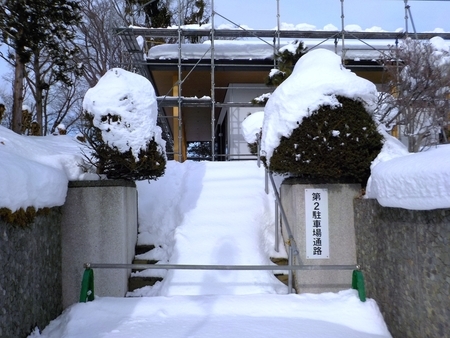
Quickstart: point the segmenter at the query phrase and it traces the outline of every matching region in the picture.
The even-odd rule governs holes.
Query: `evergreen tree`
[[[186,1],[185,6],[185,10],[184,25],[191,25],[195,24],[200,26],[209,22],[209,15],[204,15],[209,13],[207,13],[207,2],[204,0],[195,0],[191,1]],[[197,36],[193,36],[189,38],[189,43],[200,43],[203,39]]]
[[[307,51],[302,41],[296,41],[292,44],[297,47],[295,47],[295,51],[293,52],[288,48],[284,48],[275,55],[275,58],[278,65],[277,71],[270,74],[266,79],[266,85],[271,86],[279,86],[284,80],[290,76],[294,67],[297,62]]]
[[[126,14],[134,17],[135,14],[139,15],[144,14],[145,20],[145,26],[155,28],[165,28],[171,25],[171,16],[169,8],[168,3],[163,1],[157,0],[150,1],[146,0],[126,0],[126,4],[125,9]]]
[[[79,72],[77,65],[72,61],[77,49],[69,46],[66,42],[76,39],[74,28],[81,20],[79,3],[75,0],[4,0],[0,10],[0,20],[1,40],[14,50],[14,55],[9,55],[14,64],[15,73],[13,97],[14,95],[13,110],[13,130],[17,132],[21,131],[21,116],[23,100],[24,80],[27,75],[27,65],[34,75],[29,83],[33,86],[33,93],[36,103],[37,122],[42,126],[42,98],[44,90],[48,90],[50,85],[48,79],[45,79],[46,72],[50,71],[56,82],[61,82],[69,86],[73,84],[73,74]],[[44,64],[52,64],[46,68]]]
[[[303,41],[295,41],[291,44],[295,47],[295,52],[291,52],[292,48],[282,48],[279,52],[275,54],[275,58],[278,68],[272,70],[265,80],[265,84],[268,86],[273,86],[277,87],[290,76],[296,63],[302,56],[306,54],[307,50],[304,46]],[[255,98],[251,101],[254,105],[265,106],[266,103],[270,96],[266,94],[265,95]]]

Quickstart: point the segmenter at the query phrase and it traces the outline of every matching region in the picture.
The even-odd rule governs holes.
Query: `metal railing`
[[[307,270],[358,270],[360,269],[359,265],[201,265],[179,264],[125,264],[103,263],[84,263],[84,269],[94,268],[125,269],[143,270],[147,269],[166,270],[259,270],[280,271]]]
[[[269,186],[268,181],[270,180],[275,199],[275,251],[278,252],[279,250],[279,232],[280,234],[278,211],[281,211],[282,220],[286,230],[288,237],[286,244],[288,245],[288,264],[287,266],[291,267],[295,266],[296,267],[307,266],[305,265],[294,265],[294,254],[298,259],[298,263],[301,264],[301,260],[298,248],[294,237],[292,233],[290,225],[283,207],[281,201],[272,173],[266,168],[265,173],[265,191],[267,195],[269,192]],[[260,133],[256,133],[257,147],[257,164],[259,168],[261,165],[260,152],[261,148],[260,139]],[[292,289],[293,279],[292,270],[302,270],[301,268],[290,268],[288,276],[288,287],[290,291]],[[306,268],[304,270],[314,270]]]
[[[159,270],[229,270],[254,270],[285,271],[289,271],[288,288],[288,293],[293,293],[292,280],[292,271],[297,270],[347,270],[360,271],[360,266],[356,265],[293,265],[291,259],[289,259],[289,265],[201,265],[179,264],[125,264],[103,263],[86,263],[84,264],[86,278],[83,277],[82,288],[80,299],[80,301],[86,301],[86,298],[91,294],[87,294],[89,289],[93,289],[93,276],[92,269],[96,268],[111,269],[123,269],[144,270],[148,269]]]
[[[359,265],[271,265],[194,265],[172,264],[122,264],[86,263],[84,265],[85,270],[83,276],[80,294],[80,302],[94,301],[94,277],[93,268],[120,269],[133,269],[140,270],[149,269],[168,270],[172,269],[185,270],[262,270],[279,271],[288,270],[291,272],[294,270],[353,270],[352,281],[352,288],[357,290],[359,295],[360,300],[364,302],[366,300],[364,279]],[[292,293],[293,289],[290,286],[287,293]]]

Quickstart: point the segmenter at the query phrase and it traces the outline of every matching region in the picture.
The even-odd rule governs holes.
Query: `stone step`
[[[288,265],[288,259],[286,258],[274,258],[272,257],[270,258],[272,262],[278,265]]]
[[[277,273],[274,273],[275,277],[279,280],[286,285],[288,285],[288,271],[277,271]],[[288,265],[288,259],[284,258],[274,258],[272,257],[270,258],[272,262],[278,265]]]
[[[134,259],[132,263],[135,264],[155,264],[159,261],[157,260],[152,260],[138,259]]]
[[[128,291],[133,291],[139,288],[147,286],[153,286],[156,282],[164,280],[162,277],[130,277],[128,283]],[[136,246],[136,255],[140,254],[145,253],[155,248],[153,245],[146,245],[144,246]],[[282,282],[287,285],[288,283],[288,271],[285,272],[275,273],[275,276]],[[134,259],[132,264],[155,264],[158,262],[156,260]],[[270,257],[272,262],[278,265],[288,265],[288,260],[284,258],[276,258]],[[133,272],[144,270],[142,269],[132,269]]]
[[[135,255],[139,255],[145,253],[154,249],[156,247],[153,245],[137,245],[135,248]]]
[[[286,285],[288,285],[288,278],[289,278],[288,274],[275,274],[275,277],[279,280]]]
[[[137,276],[130,276],[128,280],[128,291],[133,291],[140,288],[147,286],[153,286],[156,282],[164,280],[162,277],[157,277],[147,276],[143,277]],[[138,255],[146,253],[154,249],[156,247],[153,245],[137,245],[135,248],[135,255]],[[132,262],[134,264],[155,264],[159,261],[155,260],[139,259],[135,258]],[[132,269],[132,272],[136,272],[141,271],[146,269]]]
[[[161,277],[130,277],[128,281],[128,291],[133,291],[140,288],[147,286],[151,286],[155,285],[157,281],[161,281],[164,279]]]
[[[155,260],[151,260],[139,259],[134,259],[132,263],[133,264],[153,264],[153,265],[157,263],[159,261]],[[140,269],[134,268],[133,267],[132,272],[135,272],[144,270],[146,269]]]

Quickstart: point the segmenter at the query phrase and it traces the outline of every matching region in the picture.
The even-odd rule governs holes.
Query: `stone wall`
[[[366,283],[367,296],[376,300],[394,338],[426,338],[447,337],[450,331],[450,209],[442,209],[427,211],[414,211],[396,208],[387,208],[380,206],[376,200],[356,199],[354,204],[355,208],[355,228],[357,247],[357,260],[362,266]]]
[[[61,208],[53,208],[47,216],[37,216],[33,224],[25,228],[14,227],[10,224],[0,221],[0,264],[1,268],[0,279],[0,337],[9,338],[16,338],[27,337],[37,325],[41,330],[52,320],[56,318],[62,310],[61,263]]]

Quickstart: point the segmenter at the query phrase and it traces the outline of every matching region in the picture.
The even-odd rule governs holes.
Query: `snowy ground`
[[[76,304],[48,326],[40,336],[37,332],[29,337],[75,338],[100,337],[145,338],[149,337],[168,338],[206,338],[219,337],[223,338],[252,337],[267,338],[271,337],[334,338],[373,338],[390,337],[375,301],[369,299],[364,303],[360,302],[355,291],[347,290],[337,294],[272,295],[266,294],[253,295],[145,297],[139,298],[101,298],[89,303]]]
[[[152,287],[146,287],[128,295],[134,298],[98,298],[89,303],[76,304],[70,307],[39,334],[37,330],[31,337],[146,337],[150,334],[159,338],[192,337],[277,337],[281,336],[362,338],[367,337],[390,337],[375,300],[360,301],[356,291],[350,289],[337,293],[288,295],[286,286],[277,280],[271,271],[247,271],[173,270],[166,273],[163,281]],[[264,190],[264,170],[256,166],[256,161],[228,162],[189,162],[181,163],[169,161],[165,176],[154,182],[138,182],[140,231],[139,240],[141,244],[156,244],[159,249],[147,254],[147,259],[156,259],[173,264],[226,264],[245,265],[270,264],[269,256],[285,256],[284,249],[277,254],[274,250],[273,196],[267,195]],[[147,270],[139,274],[151,274],[155,270]]]

